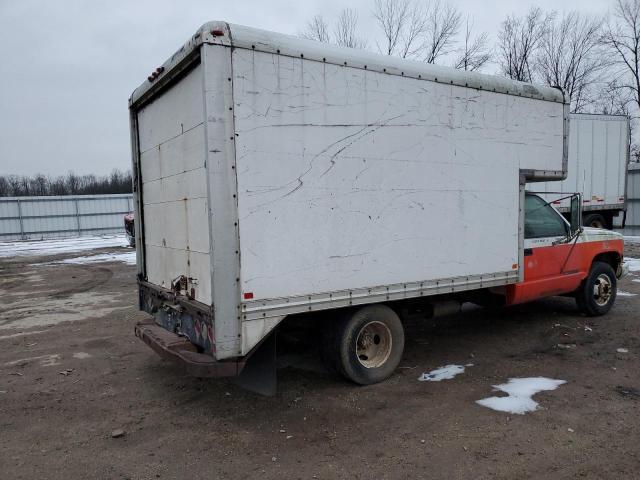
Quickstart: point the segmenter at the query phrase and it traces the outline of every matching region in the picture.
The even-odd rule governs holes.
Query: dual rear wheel
[[[367,385],[379,382],[386,379],[394,372],[402,357],[404,346],[404,330],[399,317],[392,309],[384,305],[370,305],[357,309],[349,310],[342,312],[339,318],[334,319],[329,327],[325,330],[323,342],[323,358],[329,370],[333,371],[358,384]]]

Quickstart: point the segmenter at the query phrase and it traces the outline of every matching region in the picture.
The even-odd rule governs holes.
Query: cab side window
[[[554,209],[539,197],[532,195],[525,195],[525,239],[563,236],[567,234],[567,227],[566,223]]]

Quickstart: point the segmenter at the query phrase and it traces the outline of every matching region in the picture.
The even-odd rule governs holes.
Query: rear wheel
[[[377,383],[389,377],[394,371],[400,362],[404,347],[404,333],[402,324],[397,314],[387,306],[381,305],[370,305],[357,310],[346,313],[332,324],[330,339],[326,337],[324,357],[330,369],[339,373],[355,383],[363,385]]]
[[[598,316],[606,314],[612,307],[615,301],[617,290],[617,281],[614,270],[608,263],[596,261],[592,266],[589,274],[576,293],[576,300],[579,310],[589,316]]]
[[[599,228],[604,229],[608,227],[607,222],[603,215],[599,214],[590,214],[585,217],[584,221],[584,225],[588,227]]]

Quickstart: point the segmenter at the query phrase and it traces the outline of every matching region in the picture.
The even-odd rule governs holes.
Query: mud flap
[[[276,354],[276,332],[273,332],[259,345],[257,349],[247,360],[244,367],[239,376],[232,378],[231,382],[242,388],[252,392],[267,396],[275,396],[277,389]]]

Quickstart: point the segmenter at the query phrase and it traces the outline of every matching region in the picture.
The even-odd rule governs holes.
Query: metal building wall
[[[624,231],[624,235],[640,235],[640,163],[632,163],[629,165],[627,185],[627,206],[626,223]]]
[[[132,194],[113,194],[108,195],[47,196],[39,197],[10,197],[0,198],[0,241],[58,238],[63,237],[110,234],[123,232],[123,215],[133,211]]]

